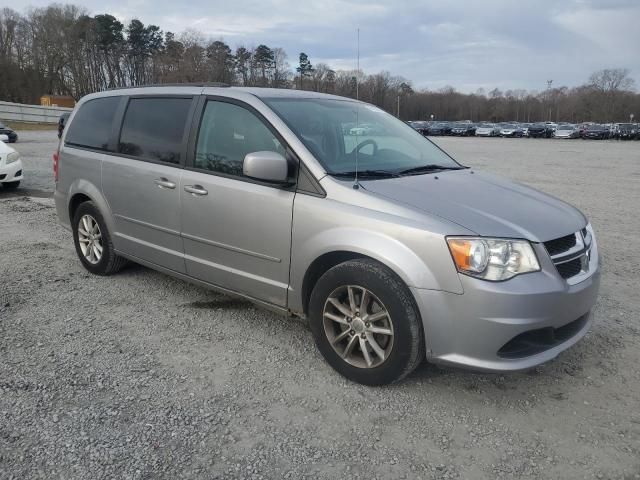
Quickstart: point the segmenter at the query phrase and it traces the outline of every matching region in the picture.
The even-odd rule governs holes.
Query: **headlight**
[[[540,265],[530,242],[523,240],[517,240],[467,237],[448,237],[447,242],[457,270],[461,273],[486,280],[495,281],[507,280],[517,275],[540,270]]]
[[[12,152],[7,155],[6,162],[5,162],[7,165],[14,162],[18,161],[20,158],[20,154],[17,152]]]

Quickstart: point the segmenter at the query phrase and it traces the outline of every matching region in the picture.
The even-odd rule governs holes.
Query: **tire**
[[[106,225],[104,218],[93,202],[88,201],[79,205],[74,214],[72,228],[75,247],[79,258],[85,269],[94,274],[106,276],[117,272],[125,266],[127,262],[126,258],[121,257],[115,253],[111,237]],[[81,240],[86,249],[86,238],[82,232],[86,231],[83,222],[88,217],[96,222],[98,227],[97,233],[101,236],[93,242],[99,242],[102,249],[99,259],[93,250],[93,262],[83,251],[81,245]]]
[[[3,188],[7,190],[13,190],[18,188],[20,184],[20,181],[11,181],[13,182],[8,182],[2,183]]]
[[[372,386],[383,385],[399,381],[412,372],[425,359],[425,341],[421,319],[412,294],[397,275],[378,262],[368,259],[358,259],[341,263],[327,271],[317,282],[312,292],[309,305],[310,326],[318,349],[325,359],[338,373],[355,382]],[[344,315],[339,323],[327,317],[335,307],[330,298],[335,299],[344,289],[354,289],[353,304],[358,305],[362,299],[363,288],[368,291],[366,297],[370,299],[365,307],[365,315],[358,314],[352,319]],[[381,319],[364,323],[365,318],[380,314],[379,305],[389,313]],[[353,336],[355,336],[353,349],[349,355],[352,359],[344,359],[338,352],[344,353]],[[372,326],[392,333],[378,334],[362,330],[366,324],[367,330]],[[329,336],[335,340],[342,335],[349,335],[334,348]],[[374,338],[379,353],[384,346],[384,356],[378,355],[370,342],[370,337]],[[364,343],[372,364],[368,366],[360,343]],[[332,315],[340,317],[340,311],[334,310]]]

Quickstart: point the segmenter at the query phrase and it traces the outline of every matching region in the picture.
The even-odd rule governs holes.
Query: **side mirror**
[[[9,141],[9,137],[5,134],[0,134],[0,141],[4,142],[8,142]]]
[[[247,154],[244,159],[243,164],[243,171],[244,175],[250,178],[263,181],[282,184],[287,183],[288,167],[287,160],[280,153],[269,151],[260,151]]]

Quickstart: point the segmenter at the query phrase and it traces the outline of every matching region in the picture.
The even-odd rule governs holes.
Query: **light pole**
[[[547,91],[546,93],[549,110],[548,119],[548,121],[551,121],[551,105],[550,96],[552,84],[553,80],[549,79],[551,80],[547,80]]]

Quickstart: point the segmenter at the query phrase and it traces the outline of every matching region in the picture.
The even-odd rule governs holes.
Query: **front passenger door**
[[[187,273],[196,278],[252,297],[277,306],[285,307],[289,276],[292,211],[295,192],[293,188],[284,188],[255,181],[244,176],[242,172],[243,161],[246,154],[258,151],[274,151],[286,155],[284,142],[257,112],[241,102],[209,99],[204,105],[195,143],[193,159],[183,172],[181,188],[182,202],[182,232]],[[294,177],[295,169],[292,165],[290,176]]]

